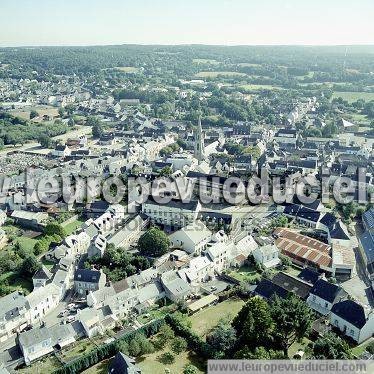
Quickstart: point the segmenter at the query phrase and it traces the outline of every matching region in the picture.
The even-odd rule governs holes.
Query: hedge
[[[218,354],[211,346],[211,345],[206,342],[199,336],[194,332],[189,327],[182,324],[174,315],[168,314],[165,318],[165,322],[170,325],[176,334],[182,337],[187,341],[189,348],[203,357],[203,358],[208,359],[216,358]]]
[[[128,343],[133,339],[135,335],[139,333],[143,333],[147,337],[149,337],[156,334],[164,323],[164,319],[158,319],[136,330],[127,333],[120,338],[112,342],[105,344],[74,360],[66,364],[61,368],[55,371],[55,373],[60,374],[75,374],[87,369],[96,364],[115,355],[118,351],[118,343],[125,341]]]

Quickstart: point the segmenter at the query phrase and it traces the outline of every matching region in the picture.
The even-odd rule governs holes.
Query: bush
[[[187,349],[187,343],[185,339],[181,337],[175,337],[173,341],[171,343],[171,348],[174,353],[178,355]]]
[[[158,360],[165,365],[171,364],[175,361],[175,357],[172,353],[168,352],[166,352],[158,356]]]

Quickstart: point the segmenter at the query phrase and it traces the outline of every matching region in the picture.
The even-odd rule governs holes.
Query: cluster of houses
[[[324,333],[329,327],[339,331],[356,343],[359,344],[371,338],[374,332],[374,312],[371,307],[350,299],[348,294],[338,285],[332,283],[326,279],[324,275],[308,268],[304,268],[297,277],[283,272],[279,272],[270,279],[263,279],[257,286],[254,291],[255,294],[265,299],[269,300],[275,295],[281,298],[286,298],[290,293],[295,295],[306,302],[325,322],[323,330],[315,329],[319,333]]]

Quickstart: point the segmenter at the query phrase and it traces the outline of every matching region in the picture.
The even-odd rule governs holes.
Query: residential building
[[[95,291],[99,289],[104,287],[106,283],[106,275],[102,271],[87,269],[76,269],[74,276],[74,287],[77,293],[81,295],[88,295],[89,291]]]
[[[24,357],[25,365],[30,365],[32,361],[44,356],[54,351],[55,346],[62,348],[76,341],[75,340],[76,335],[74,329],[70,324],[62,325],[57,324],[51,327],[36,328],[22,333],[19,335],[18,340],[19,346]]]
[[[140,368],[136,365],[135,360],[135,359],[129,357],[121,352],[118,352],[112,360],[110,361],[108,369],[108,374],[141,374],[142,372]]]
[[[271,268],[276,266],[280,263],[279,254],[279,250],[276,245],[271,244],[269,244],[264,246],[255,248],[252,253],[254,258],[257,263],[265,267],[266,269]]]
[[[319,313],[323,315],[328,315],[330,312],[334,304],[346,298],[347,295],[344,290],[340,287],[327,281],[327,280],[320,278],[313,286],[309,293],[309,297],[307,298],[307,302],[310,307]]]
[[[30,307],[28,301],[24,295],[18,291],[15,291],[1,298],[0,299],[0,342],[3,342],[15,334],[23,330],[28,325],[29,321],[29,311]]]
[[[172,247],[178,248],[182,249],[188,253],[193,254],[200,254],[206,249],[207,243],[211,240],[212,232],[206,227],[204,223],[200,221],[196,221],[196,222],[186,226],[179,230],[171,234],[169,237]]]
[[[369,307],[365,307],[352,300],[345,300],[340,302],[339,302],[332,306],[330,317],[330,323],[347,336],[354,340],[358,344],[360,344],[374,335],[374,311]]]

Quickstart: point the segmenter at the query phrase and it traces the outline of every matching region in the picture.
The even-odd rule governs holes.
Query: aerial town
[[[123,46],[96,47],[0,48],[0,373],[205,373],[208,359],[349,359],[374,360],[374,182],[373,178],[374,108],[373,47],[350,47],[351,53],[342,48],[295,47]]]

